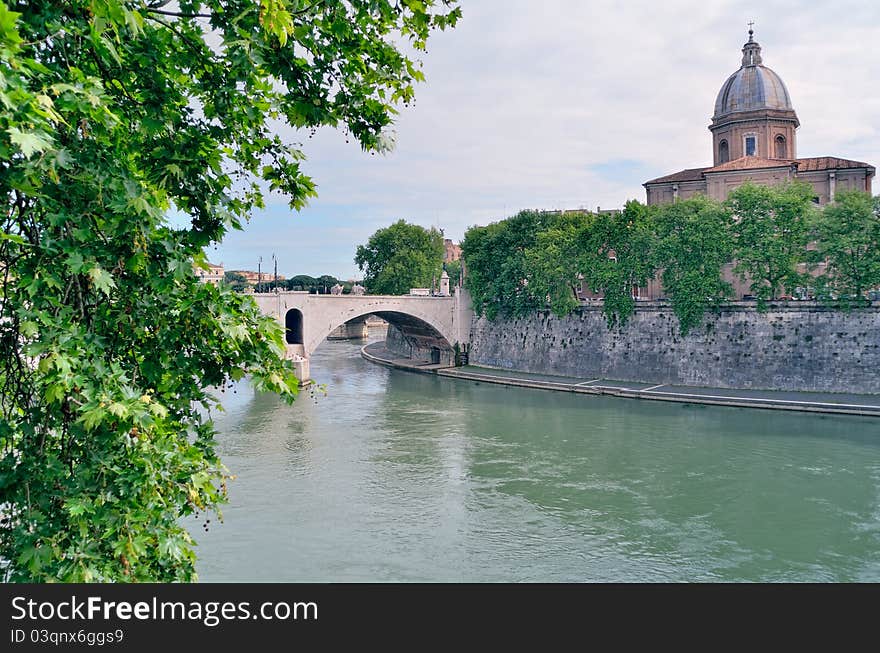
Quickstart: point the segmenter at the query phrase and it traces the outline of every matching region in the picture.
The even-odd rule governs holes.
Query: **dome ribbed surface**
[[[781,78],[772,70],[762,65],[749,65],[741,68],[727,79],[718,94],[715,105],[715,118],[732,113],[766,109],[785,110],[793,110],[791,99],[787,89]]]

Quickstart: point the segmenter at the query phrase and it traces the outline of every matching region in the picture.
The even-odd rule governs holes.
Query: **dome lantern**
[[[749,40],[743,47],[743,52],[742,67],[762,64],[761,49],[760,45],[754,41],[753,37],[754,33],[752,28],[749,31]]]

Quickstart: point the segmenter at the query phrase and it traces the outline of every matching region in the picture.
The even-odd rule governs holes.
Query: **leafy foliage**
[[[789,293],[804,283],[803,275],[798,271],[798,265],[806,261],[813,193],[812,187],[803,181],[767,187],[746,183],[732,192],[727,202],[737,219],[734,225],[734,252],[737,263],[735,269],[750,281],[750,287],[758,302],[759,309],[766,309],[767,300],[778,298],[782,291]]]
[[[780,290],[806,286],[817,289],[819,299],[857,303],[880,290],[880,200],[860,191],[842,191],[834,202],[819,212],[812,206],[812,190],[808,184],[796,183],[768,188],[747,184],[734,191],[725,204],[700,196],[661,206],[646,206],[631,200],[622,211],[597,214],[581,212],[523,212],[512,218],[467,231],[462,246],[468,272],[465,285],[471,292],[477,312],[491,319],[520,316],[534,310],[550,308],[556,315],[564,316],[579,307],[577,288],[582,283],[600,298],[609,327],[626,323],[635,308],[634,291],[659,275],[684,334],[702,321],[704,314],[732,296],[729,267],[734,268],[758,296],[761,310]],[[826,274],[810,277],[802,271],[816,262],[827,262]]]
[[[819,281],[820,295],[839,300],[860,302],[864,300],[866,291],[880,288],[880,197],[873,198],[867,193],[855,190],[844,190],[837,194],[834,203],[829,205],[817,216],[814,231],[817,247],[818,260],[827,262],[826,273]]]
[[[651,256],[652,233],[651,228],[653,210],[633,200],[627,203],[623,211],[597,214],[586,212],[523,212],[513,218],[488,226],[469,229],[462,244],[468,271],[466,283],[474,299],[475,309],[493,319],[498,316],[519,316],[537,308],[549,307],[557,315],[567,315],[579,305],[578,288],[582,283],[604,297],[603,309],[610,326],[627,321],[634,309],[633,287],[645,284],[654,272]]]
[[[568,314],[579,305],[577,289],[582,283],[595,293],[603,297],[603,309],[609,326],[626,323],[634,310],[633,288],[645,284],[654,272],[651,257],[651,209],[633,201],[627,203],[623,211],[597,214],[580,212],[569,212],[549,217],[550,225],[538,234],[535,244],[527,251],[528,275],[530,286],[536,295],[545,296],[552,311],[560,316]]]
[[[292,400],[298,389],[278,325],[230,287],[198,283],[192,267],[207,264],[202,249],[242,225],[254,208],[262,206],[265,187],[285,194],[296,209],[314,194],[314,183],[301,171],[302,152],[279,136],[278,123],[301,129],[341,125],[369,150],[382,149],[397,103],[412,101],[414,83],[423,78],[417,64],[394,44],[402,36],[420,51],[432,29],[454,25],[460,13],[452,2],[359,0],[312,2],[289,0],[182,1],[174,5],[158,0],[30,0],[0,5],[0,191],[7,202],[0,227],[0,505],[0,549],[7,581],[193,581],[195,544],[179,518],[218,510],[225,496],[228,475],[216,453],[211,411],[221,408],[210,391],[251,373],[257,386]],[[171,209],[192,219],[188,228],[173,228],[164,216]]]
[[[628,201],[621,212],[597,215],[591,230],[583,234],[581,248],[583,260],[582,273],[587,286],[595,293],[601,293],[604,298],[603,309],[609,325],[625,324],[633,313],[635,304],[633,297],[634,288],[645,285],[655,274],[655,266],[652,256],[654,244],[654,210],[635,201]]]
[[[546,303],[540,289],[536,291],[530,286],[527,250],[533,246],[539,234],[554,222],[551,213],[531,211],[523,211],[513,217],[484,227],[474,226],[467,230],[461,245],[467,268],[465,284],[471,295],[475,312],[489,318],[522,316],[533,310],[545,307]]]
[[[434,228],[429,229],[400,220],[390,226],[376,231],[369,239],[366,245],[359,246],[356,251],[355,262],[364,273],[364,285],[371,294],[403,295],[415,287],[430,287],[433,281],[439,282],[444,252],[442,235]]]
[[[231,289],[240,292],[245,291],[249,286],[247,279],[243,274],[232,271],[226,271],[224,274],[224,281],[229,285]]]
[[[548,214],[543,228],[537,232],[534,242],[526,249],[524,277],[527,281],[527,288],[536,298],[544,297],[552,312],[560,316],[567,315],[579,305],[577,291],[582,279],[582,263],[580,258],[584,251],[579,247],[582,234],[589,231],[594,215],[578,212],[567,212],[560,214]]]
[[[450,280],[450,288],[455,288],[459,286],[461,280],[462,268],[461,260],[454,261],[450,261],[444,265]]]
[[[331,275],[322,275],[316,278],[308,275],[295,275],[286,281],[278,283],[289,290],[298,291],[307,291],[313,294],[328,294],[334,285],[339,284],[343,286],[343,293],[349,293],[352,287],[352,283],[338,279]]]
[[[729,215],[717,202],[700,198],[658,209],[630,200],[622,211],[597,214],[578,212],[555,213],[523,212],[513,218],[484,227],[472,227],[466,234],[462,245],[468,271],[466,285],[472,294],[475,310],[491,319],[524,315],[530,311],[549,307],[557,315],[566,315],[579,306],[577,288],[582,282],[593,292],[603,296],[603,310],[610,327],[626,323],[635,309],[634,290],[651,280],[659,268],[664,268],[675,310],[685,330],[701,318],[704,310],[729,293],[729,285],[721,282],[720,267],[729,260]],[[704,238],[718,238],[717,242],[699,243]]]
[[[288,290],[299,291],[310,291],[318,286],[318,282],[317,279],[308,275],[296,275],[285,281],[285,286]]]
[[[732,218],[729,209],[701,195],[664,206],[658,213],[656,223],[657,243],[655,253],[656,266],[662,270],[662,282],[679,322],[681,332],[685,334],[702,321],[706,311],[715,308],[732,294],[732,286],[721,278],[722,267],[731,260],[733,248],[731,237]]]

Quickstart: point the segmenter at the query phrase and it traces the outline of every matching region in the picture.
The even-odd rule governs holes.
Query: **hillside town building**
[[[194,268],[195,273],[201,283],[217,284],[224,279],[224,267],[222,263],[218,265],[208,262],[208,269],[197,267]]]
[[[230,273],[238,274],[244,277],[247,283],[251,285],[255,285],[260,282],[265,283],[271,282],[276,278],[272,272],[258,272],[246,270],[234,270]],[[287,278],[283,275],[277,274],[277,281],[283,281]]]

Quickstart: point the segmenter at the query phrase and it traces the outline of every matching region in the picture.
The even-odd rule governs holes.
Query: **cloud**
[[[374,231],[399,218],[445,229],[447,235],[459,240],[468,226],[497,220],[523,208],[620,207],[628,198],[644,199],[644,180],[711,162],[711,135],[707,129],[719,87],[739,66],[748,21],[756,20],[756,38],[764,47],[764,62],[785,79],[803,127],[798,132],[798,156],[833,155],[880,163],[880,133],[875,116],[880,115],[880,4],[861,1],[704,2],[677,0],[632,3],[549,0],[542,2],[465,0],[461,24],[454,30],[433,36],[424,59],[427,83],[418,87],[416,105],[403,109],[396,125],[397,150],[386,156],[364,154],[340,133],[325,129],[311,139],[290,132],[286,137],[305,142],[306,168],[318,184],[320,198],[299,214],[291,215],[280,198],[254,217],[244,233],[233,234],[213,256],[237,267],[255,267],[256,257],[278,253],[282,273],[355,275],[354,250]]]

